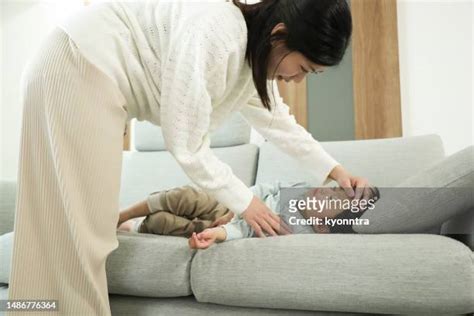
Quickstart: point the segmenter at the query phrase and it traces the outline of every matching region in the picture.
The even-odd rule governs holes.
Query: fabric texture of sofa
[[[186,238],[122,232],[117,233],[119,246],[110,256],[107,262],[107,274],[111,306],[113,315],[312,315],[383,314],[424,314],[428,315],[465,314],[474,312],[474,267],[472,210],[468,210],[443,224],[436,234],[311,234],[237,240],[215,245],[205,250],[189,250]],[[414,137],[321,143],[330,154],[354,174],[367,177],[374,186],[385,187],[396,186],[414,174],[427,169],[445,158],[442,141],[436,134]],[[250,143],[250,128],[237,113],[221,128],[213,133],[212,142],[216,155],[231,166],[235,173],[249,186],[258,183],[278,181],[302,181],[315,182],[295,161],[267,142],[258,146]],[[191,183],[166,149],[159,128],[145,122],[137,122],[134,141],[137,151],[124,152],[120,207],[125,207],[145,198],[148,193]],[[16,182],[1,182],[0,203],[0,299],[7,299],[9,266],[13,226]],[[471,234],[459,235],[459,229]]]

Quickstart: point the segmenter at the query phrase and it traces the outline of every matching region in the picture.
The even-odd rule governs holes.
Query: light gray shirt
[[[278,181],[272,184],[258,184],[250,188],[251,191],[265,203],[272,212],[280,216],[283,221],[288,224],[289,213],[284,211],[280,204],[281,200],[281,188],[310,188],[313,186],[305,182],[282,182]],[[231,240],[245,238],[256,237],[255,233],[251,226],[239,215],[236,214],[230,222],[222,226],[226,231],[227,234],[226,241]],[[314,233],[311,227],[299,225],[297,226],[291,226],[292,233],[297,234]],[[293,216],[302,219],[302,215],[298,212],[290,214]]]

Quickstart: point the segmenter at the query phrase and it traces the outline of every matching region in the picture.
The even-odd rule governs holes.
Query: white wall
[[[404,136],[436,133],[441,135],[445,144],[447,153],[451,153],[473,143],[474,136],[473,123],[472,69],[473,65],[472,28],[473,5],[471,0],[459,1],[448,0],[442,1],[408,0],[399,0],[399,33],[403,120]],[[63,18],[77,8],[81,0],[51,0],[47,1],[27,0],[0,0],[0,47],[1,51],[0,60],[0,159],[0,179],[15,179],[17,175],[18,159],[22,111],[19,92],[19,83],[22,69],[41,41],[59,18]],[[262,140],[255,133],[251,135],[253,141],[258,143]]]
[[[19,87],[22,71],[27,61],[34,53],[43,39],[59,20],[65,18],[81,5],[82,0],[0,0],[0,67],[1,71],[0,82],[0,179],[13,180],[17,178],[22,112]],[[254,131],[252,137],[252,142],[259,144],[264,140]],[[133,139],[130,146],[134,148]],[[92,0],[97,3],[102,0]],[[132,128],[135,123],[133,119]]]
[[[450,154],[474,143],[473,114],[473,38],[473,2],[469,0],[459,1],[448,0],[442,1],[398,0],[398,13],[400,60],[403,126],[404,136],[408,136],[435,133],[441,136],[445,145],[446,153]]]
[[[58,20],[65,17],[78,7],[81,1],[77,0],[36,1],[32,0],[0,0],[0,20],[1,24],[0,31],[1,46],[0,65],[1,73],[0,78],[0,146],[1,150],[0,171],[0,179],[16,179],[17,175],[22,109],[20,100],[19,85],[22,71],[27,61],[34,53],[41,42]]]

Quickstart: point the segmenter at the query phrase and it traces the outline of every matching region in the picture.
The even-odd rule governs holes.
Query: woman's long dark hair
[[[267,87],[268,67],[272,41],[283,40],[290,51],[298,51],[314,63],[325,66],[334,66],[340,63],[349,44],[352,32],[352,20],[349,6],[346,0],[263,0],[259,3],[251,4],[242,3],[238,0],[231,1],[240,8],[244,16],[248,31],[248,40],[246,54],[246,59],[252,69],[255,86],[265,108],[271,110],[270,100]],[[281,32],[271,35],[272,30],[279,23],[284,23],[287,29],[287,33]]]

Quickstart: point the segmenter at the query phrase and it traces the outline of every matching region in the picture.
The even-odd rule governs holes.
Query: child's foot
[[[129,232],[133,230],[132,229],[134,225],[134,221],[132,220],[128,220],[124,222],[116,229],[120,231],[125,231]]]

